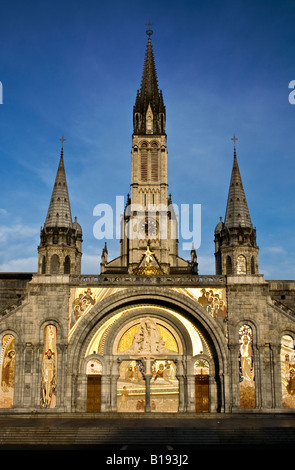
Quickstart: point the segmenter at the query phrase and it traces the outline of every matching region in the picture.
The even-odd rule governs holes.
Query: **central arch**
[[[122,398],[122,389],[118,388],[119,379],[129,368],[134,378],[143,378],[142,387],[139,392],[144,398],[144,403],[137,401],[138,408],[142,411],[154,411],[153,394],[160,381],[154,379],[154,375],[173,373],[174,387],[173,393],[178,396],[177,408],[172,411],[196,412],[195,369],[196,361],[204,360],[208,367],[210,404],[209,411],[224,411],[224,386],[223,378],[227,368],[226,348],[221,339],[222,335],[220,327],[212,316],[203,308],[184,295],[177,292],[163,292],[147,288],[139,288],[135,291],[119,292],[95,305],[72,334],[69,351],[73,370],[78,371],[72,385],[72,409],[85,411],[87,391],[86,368],[88,360],[97,359],[102,364],[101,385],[101,411],[119,412],[118,400]],[[130,349],[141,323],[148,320],[154,323],[158,332],[158,348],[149,350]],[[163,348],[158,349],[162,339],[164,338]]]

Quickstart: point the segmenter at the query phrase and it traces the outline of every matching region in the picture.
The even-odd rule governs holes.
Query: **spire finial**
[[[62,137],[63,138],[59,139],[62,143],[62,151],[63,149],[63,142],[67,140],[62,136]]]
[[[233,140],[234,144],[234,154],[236,151],[236,146],[235,142],[239,139],[235,137],[237,136],[234,135],[233,138],[230,139]]]
[[[153,33],[153,29],[152,31],[151,26],[153,26],[153,25],[150,21],[149,19],[149,22],[145,25],[149,27],[148,28],[150,29],[146,30],[146,33],[149,37],[150,38]]]

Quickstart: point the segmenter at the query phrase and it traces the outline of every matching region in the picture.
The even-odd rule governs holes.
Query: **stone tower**
[[[76,219],[72,221],[71,211],[67,184],[63,156],[63,147],[62,149],[58,168],[45,223],[40,232],[40,244],[38,248],[38,274],[81,274],[81,264],[82,230]]]
[[[103,251],[102,261],[102,272],[124,269],[131,274],[136,272],[144,256],[143,254],[149,247],[153,254],[153,260],[158,269],[158,273],[170,273],[173,269],[188,272],[189,263],[178,256],[178,232],[177,221],[170,194],[168,196],[167,164],[166,110],[162,93],[158,86],[157,75],[151,39],[152,31],[149,30],[141,84],[140,90],[138,90],[133,111],[133,127],[131,161],[131,193],[128,197],[122,221],[121,232],[121,244],[120,257],[107,264],[106,259],[106,246]]]
[[[236,153],[236,148],[234,145],[234,157],[228,197],[224,223],[221,218],[215,229],[215,250],[216,274],[239,275],[245,275],[258,274],[258,247],[256,243],[256,229],[253,227],[239,169]]]

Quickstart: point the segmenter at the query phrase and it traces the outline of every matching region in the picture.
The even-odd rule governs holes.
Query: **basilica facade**
[[[149,31],[141,84],[136,96],[133,112],[133,128],[131,158],[131,185],[121,222],[120,257],[108,260],[107,244],[102,248],[101,265],[96,276],[81,273],[82,229],[76,218],[72,218],[65,168],[63,146],[45,221],[41,229],[37,273],[0,273],[0,412],[79,413],[199,413],[292,412],[295,408],[295,281],[266,280],[259,270],[258,247],[239,168],[234,137],[233,165],[224,220],[220,219],[214,230],[216,273],[211,275],[201,275],[198,268],[197,253],[193,247],[188,261],[178,255],[178,222],[168,190],[167,169],[166,111],[163,93],[159,90],[151,36]]]

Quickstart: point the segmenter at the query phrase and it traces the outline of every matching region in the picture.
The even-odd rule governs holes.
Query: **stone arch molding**
[[[74,331],[70,338],[68,352],[68,362],[69,368],[72,372],[72,410],[85,411],[87,389],[86,366],[88,359],[99,359],[103,365],[103,372],[101,382],[102,411],[117,411],[117,395],[116,386],[120,371],[120,364],[127,360],[139,360],[143,357],[144,370],[149,372],[153,362],[152,358],[171,361],[176,365],[176,371],[179,388],[179,411],[195,411],[193,365],[196,359],[205,358],[210,364],[210,411],[216,411],[224,404],[222,379],[228,368],[226,346],[222,329],[216,320],[201,306],[183,294],[167,289],[143,287],[134,289],[126,289],[113,294],[94,306],[79,322],[79,326]],[[118,351],[118,344],[123,335],[135,325],[140,325],[146,318],[166,329],[173,337],[178,349],[174,351],[164,343],[162,350],[155,354],[155,350],[131,351]],[[190,324],[200,335],[202,348],[194,349],[192,337],[186,322]],[[103,350],[92,350],[92,345],[99,333],[103,339]],[[156,344],[160,344],[160,337],[156,335]],[[146,412],[149,406],[146,400]],[[148,393],[146,388],[146,398]]]
[[[153,288],[143,287],[135,289],[127,289],[112,295],[93,307],[89,313],[80,321],[79,327],[74,332],[70,340],[69,347],[69,357],[73,371],[80,370],[81,362],[85,356],[90,344],[100,327],[106,322],[125,308],[130,308],[135,306],[142,307],[147,304],[156,307],[166,308],[168,312],[164,319],[174,325],[178,325],[176,327],[185,342],[188,336],[185,327],[169,314],[169,309],[173,310],[193,323],[204,336],[211,350],[216,356],[219,366],[219,370],[223,372],[227,370],[227,346],[224,340],[224,335],[220,327],[213,317],[208,314],[203,307],[182,294],[171,290],[164,292]],[[123,326],[118,323],[118,328]]]

